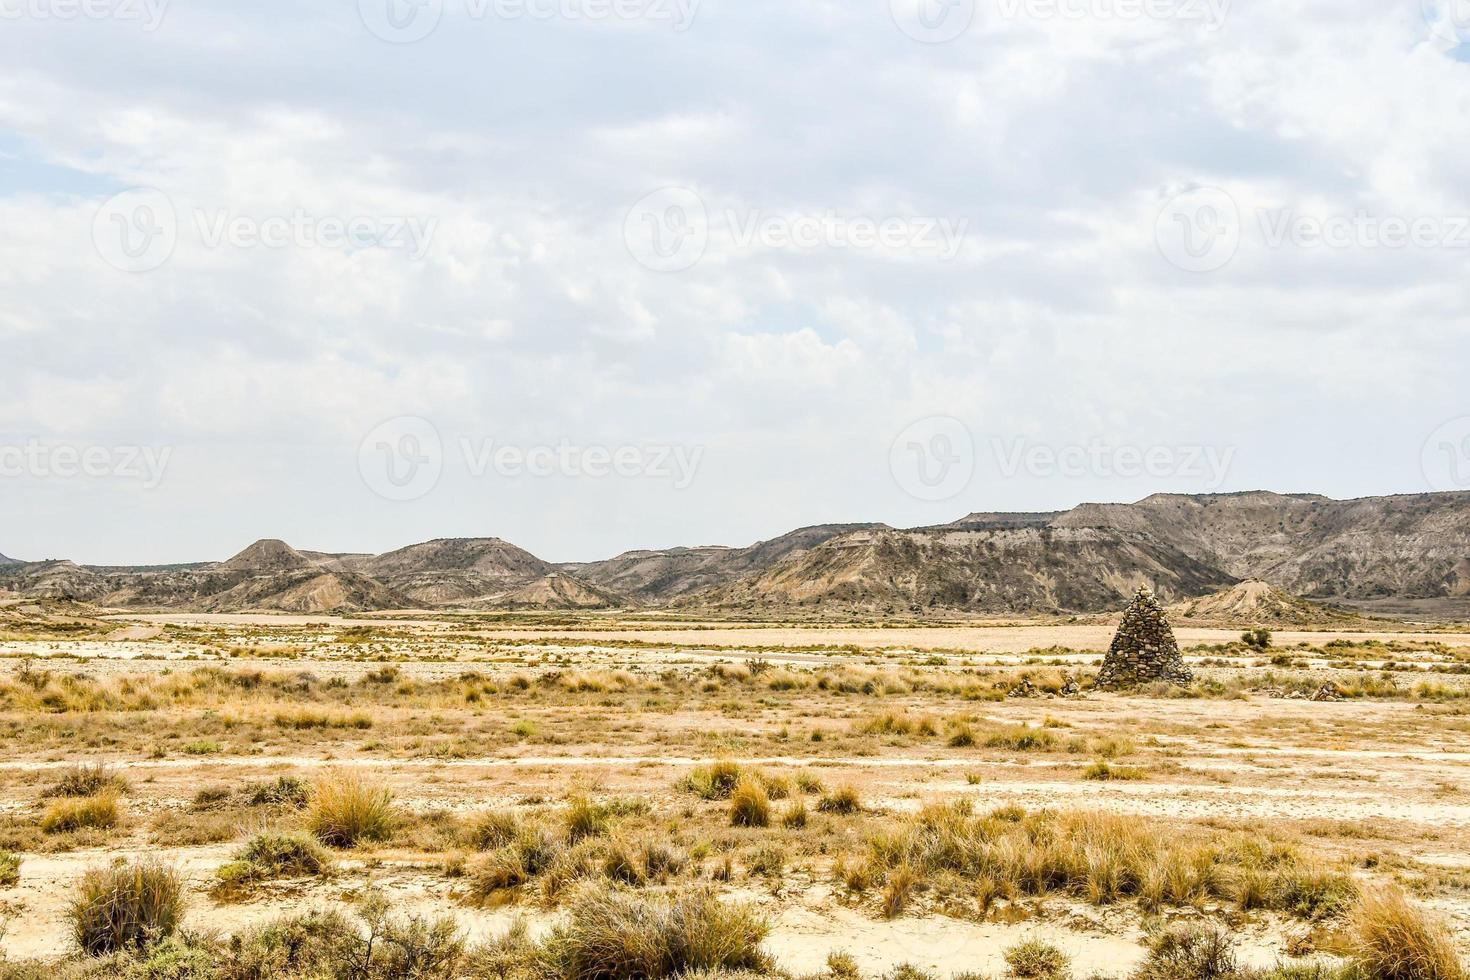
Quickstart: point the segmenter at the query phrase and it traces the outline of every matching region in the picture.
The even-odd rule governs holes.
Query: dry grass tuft
[[[732,826],[755,827],[768,827],[770,822],[770,802],[764,787],[758,782],[751,779],[743,779],[735,788],[730,799],[730,821]]]
[[[1385,889],[1364,894],[1348,919],[1353,955],[1372,980],[1461,980],[1465,974],[1453,940],[1443,924],[1427,916],[1408,901],[1402,892],[1396,889]]]
[[[548,971],[566,980],[650,980],[701,971],[766,971],[772,966],[759,947],[768,932],[768,926],[748,905],[723,903],[710,892],[696,891],[646,900],[615,891],[587,890],[571,903],[566,923],[556,928],[542,944],[541,958]]]
[[[307,815],[307,826],[319,841],[331,847],[348,848],[365,841],[382,842],[390,838],[398,822],[398,815],[391,790],[384,786],[371,786],[357,775],[337,774],[324,777],[315,784]]]
[[[40,826],[45,833],[63,833],[86,829],[110,829],[116,827],[120,821],[120,810],[115,793],[108,792],[97,796],[81,798],[62,798],[51,803],[41,817]]]
[[[1040,940],[1031,939],[1010,947],[1003,952],[1010,976],[1024,980],[1066,980],[1070,975],[1070,961],[1066,954],[1055,946]]]
[[[105,763],[98,762],[93,764],[79,763],[64,772],[60,779],[41,793],[43,798],[96,796],[108,792],[118,795],[128,791],[129,785],[125,777],[110,770]]]
[[[85,954],[95,956],[124,950],[145,948],[171,935],[177,927],[183,912],[182,884],[179,875],[170,868],[155,864],[136,864],[87,872],[77,886],[77,893],[66,911],[77,945]]]

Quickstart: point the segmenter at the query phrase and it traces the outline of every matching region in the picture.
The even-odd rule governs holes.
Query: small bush
[[[307,816],[307,825],[318,840],[331,847],[348,848],[365,841],[381,842],[390,838],[397,824],[398,816],[391,791],[386,787],[371,786],[356,775],[327,776],[316,784]]]
[[[1032,939],[1010,947],[1003,954],[1011,976],[1025,980],[1063,980],[1070,976],[1070,961],[1066,954],[1055,946],[1040,940]]]
[[[302,834],[262,833],[255,836],[236,856],[234,861],[220,869],[219,878],[224,885],[232,885],[283,877],[309,877],[329,874],[332,866],[332,858],[315,839]]]
[[[500,810],[486,812],[472,819],[466,831],[468,841],[477,851],[485,851],[504,846],[512,841],[520,830],[520,820],[515,814],[507,811]]]
[[[1219,928],[1188,924],[1176,924],[1150,936],[1145,943],[1148,953],[1147,958],[1129,980],[1228,980],[1237,974],[1238,966],[1235,959],[1232,941],[1227,933]]]
[[[1127,781],[1140,780],[1146,778],[1146,772],[1139,768],[1127,766],[1115,765],[1103,760],[1098,760],[1086,768],[1083,773],[1084,779],[1098,781]]]
[[[1351,947],[1355,958],[1373,980],[1460,980],[1465,974],[1453,940],[1443,924],[1428,917],[1409,903],[1402,892],[1394,889],[1366,893],[1348,918]]]
[[[571,903],[565,923],[551,932],[541,946],[543,966],[564,980],[654,980],[697,971],[766,971],[772,966],[760,949],[769,927],[748,905],[723,903],[710,892],[698,891],[646,900],[616,892],[588,890]]]
[[[297,777],[281,776],[273,781],[249,784],[241,790],[241,797],[246,804],[253,807],[272,806],[286,806],[298,809],[305,808],[309,802],[310,790],[307,784]]]
[[[124,950],[145,948],[171,935],[177,927],[183,912],[182,886],[179,876],[172,869],[156,864],[136,864],[86,872],[77,887],[77,893],[68,907],[67,914],[77,946],[86,954],[95,956]]]
[[[20,856],[8,851],[0,851],[0,888],[10,888],[18,884],[20,879],[19,872],[22,861]]]
[[[609,814],[607,808],[594,803],[585,796],[578,795],[571,798],[564,820],[568,842],[574,844],[586,838],[602,836],[607,833],[609,826]]]
[[[997,731],[987,736],[985,743],[986,747],[1008,749],[1014,751],[1044,751],[1053,748],[1056,743],[1056,737],[1050,731],[1043,729],[1034,729],[1024,726],[1017,726]]]
[[[822,812],[848,815],[861,812],[862,808],[860,797],[854,787],[847,785],[822,796],[817,805],[817,809]]]
[[[690,773],[683,782],[683,788],[706,800],[723,800],[728,799],[741,779],[742,771],[737,763],[730,761],[718,761],[706,767],[698,767]]]
[[[111,829],[118,825],[120,818],[120,810],[115,794],[105,793],[94,797],[58,799],[49,805],[40,820],[40,827],[46,833],[60,833],[88,829]]]
[[[805,803],[798,798],[788,808],[781,818],[782,826],[788,829],[800,829],[806,827],[808,822],[808,812]]]
[[[730,821],[732,826],[755,827],[767,827],[770,822],[770,802],[765,790],[757,781],[746,779],[740,782],[730,796]]]
[[[98,762],[93,764],[79,763],[64,773],[58,782],[47,788],[41,794],[43,798],[96,796],[108,791],[118,795],[127,791],[128,783],[124,777],[111,771],[105,763]]]

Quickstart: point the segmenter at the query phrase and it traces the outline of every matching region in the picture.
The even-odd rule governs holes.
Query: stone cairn
[[[1158,681],[1188,684],[1193,680],[1193,675],[1184,662],[1171,628],[1158,601],[1148,589],[1140,587],[1127,609],[1097,679],[1098,689],[1111,689]]]

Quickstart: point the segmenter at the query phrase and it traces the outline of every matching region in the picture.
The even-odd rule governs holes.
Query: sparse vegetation
[[[391,791],[385,787],[371,785],[356,775],[338,774],[321,779],[314,787],[307,814],[307,826],[320,842],[332,847],[349,848],[364,842],[380,842],[389,840],[398,821],[398,815]]]
[[[150,946],[173,934],[183,915],[182,883],[176,872],[162,865],[145,863],[88,871],[79,883],[67,913],[77,947],[84,953],[93,956]]]
[[[110,791],[91,797],[57,799],[47,806],[40,820],[40,827],[46,833],[51,834],[76,831],[86,829],[112,829],[120,823],[120,809],[116,795]]]

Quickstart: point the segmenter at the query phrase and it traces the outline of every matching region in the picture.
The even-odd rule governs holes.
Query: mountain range
[[[380,555],[300,551],[281,541],[261,540],[224,562],[148,567],[83,566],[70,561],[19,562],[0,557],[0,590],[119,607],[213,611],[274,610],[309,613],[407,609],[601,609],[651,607],[740,610],[826,610],[875,613],[1082,613],[1116,609],[1139,583],[1147,583],[1166,601],[1181,602],[1256,581],[1297,597],[1367,605],[1379,600],[1464,600],[1470,597],[1470,493],[1454,493],[1334,500],[1320,495],[1260,492],[1214,495],[1155,495],[1133,504],[1090,504],[1050,513],[977,513],[934,527],[898,529],[879,524],[833,524],[803,528],[748,547],[695,547],[632,551],[604,561],[554,564],[498,538],[438,539]]]

